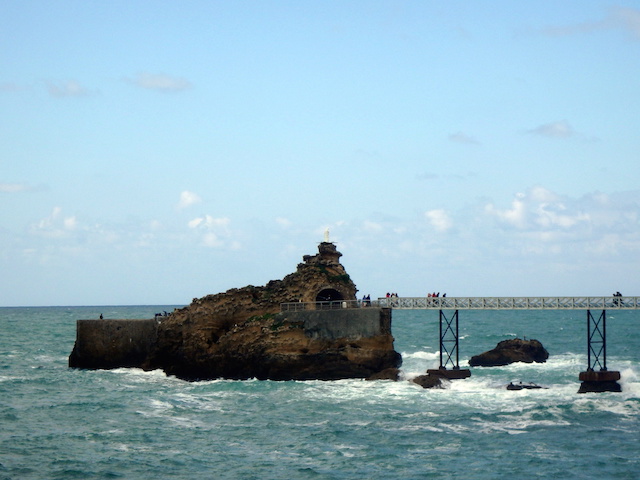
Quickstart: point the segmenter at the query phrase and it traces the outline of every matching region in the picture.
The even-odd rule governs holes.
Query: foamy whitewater
[[[159,479],[383,479],[474,478],[640,479],[640,311],[607,311],[607,368],[621,371],[623,393],[577,394],[579,372],[586,369],[586,311],[460,311],[460,364],[463,368],[471,356],[492,348],[501,340],[518,336],[540,340],[551,355],[545,364],[521,364],[492,368],[473,368],[470,379],[454,381],[445,389],[426,390],[409,382],[348,380],[328,382],[214,381],[187,383],[158,371],[146,372],[136,369],[89,371],[68,369],[67,360],[75,340],[75,320],[88,318],[149,318],[170,306],[137,307],[0,308],[0,479],[90,479],[94,478]],[[396,350],[403,354],[403,377],[411,378],[439,365],[438,311],[393,311],[393,322]],[[534,382],[547,389],[509,391],[504,387],[511,381]]]

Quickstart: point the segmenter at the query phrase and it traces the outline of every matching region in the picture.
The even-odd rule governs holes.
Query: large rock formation
[[[534,339],[526,340],[517,338],[502,341],[498,343],[494,349],[472,357],[469,361],[469,366],[504,366],[516,362],[535,363],[544,363],[548,358],[549,354],[539,341]]]
[[[333,243],[324,242],[319,245],[319,253],[314,256],[305,255],[296,272],[260,287],[249,286],[193,300],[189,306],[175,311],[158,325],[157,348],[143,364],[144,368],[161,368],[168,373],[186,379],[209,379],[220,378],[243,379],[250,378],[284,380],[293,379],[317,379],[366,378],[383,370],[400,366],[402,357],[393,349],[390,310],[369,308],[341,308],[323,313],[322,321],[314,321],[308,312],[304,317],[291,312],[280,313],[281,304],[291,302],[337,302],[338,307],[350,307],[356,300],[357,288],[339,261],[340,254]]]

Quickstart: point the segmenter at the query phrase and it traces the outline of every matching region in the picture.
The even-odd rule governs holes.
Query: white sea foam
[[[635,370],[629,367],[630,368],[624,368],[626,369],[620,371],[621,377],[622,382],[627,383],[637,383],[638,381],[638,376]]]
[[[403,360],[403,364],[401,368],[401,379],[411,379],[425,374],[427,369],[438,368],[440,360],[440,352],[417,351],[409,353],[405,352],[401,353]]]
[[[176,402],[180,407],[188,409],[194,409],[198,411],[211,412],[225,412],[222,401],[220,397],[225,397],[229,396],[229,392],[224,392],[224,395],[213,394],[209,393],[205,394],[200,394],[180,392],[174,395]]]
[[[418,352],[409,353],[403,352],[401,355],[404,360],[409,359],[435,360],[439,359],[439,352],[435,352],[417,351]]]

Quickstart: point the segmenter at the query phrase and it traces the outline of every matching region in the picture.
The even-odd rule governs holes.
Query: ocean
[[[471,356],[493,348],[501,340],[518,337],[535,338],[543,344],[551,356],[545,364],[514,364],[505,367],[473,368],[471,378],[452,382],[446,389],[425,389],[406,380],[439,365],[438,311],[392,311],[396,350],[403,354],[402,382],[353,380],[331,381],[208,381],[189,383],[156,371],[133,369],[94,371],[68,369],[67,361],[75,340],[75,320],[90,318],[148,318],[174,306],[139,306],[131,307],[74,307],[0,308],[0,479],[367,479],[491,479],[510,478],[579,479],[640,479],[640,311],[607,311],[607,367],[621,372],[622,393],[577,394],[579,372],[587,369],[586,311],[460,311],[460,366],[464,367]],[[546,389],[510,391],[504,387],[511,381],[534,382]]]

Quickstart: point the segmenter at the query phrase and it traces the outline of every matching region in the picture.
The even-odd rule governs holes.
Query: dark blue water
[[[146,318],[171,307],[142,307],[0,308],[0,479],[149,478],[297,479],[478,478],[638,479],[640,468],[640,357],[639,314],[631,311],[608,313],[608,367],[622,372],[623,393],[578,394],[578,373],[586,368],[586,311],[553,312],[460,311],[460,362],[463,367],[470,356],[494,347],[498,341],[517,336],[540,339],[551,355],[548,363],[490,368],[474,368],[470,379],[453,382],[445,390],[426,390],[405,380],[400,382],[350,380],[330,382],[213,381],[189,383],[155,372],[128,369],[89,371],[67,369],[67,360],[75,339],[76,318]],[[393,311],[393,328],[397,350],[403,354],[406,379],[439,365],[437,312]],[[507,391],[504,386],[511,381],[535,382],[549,388],[540,390]]]

